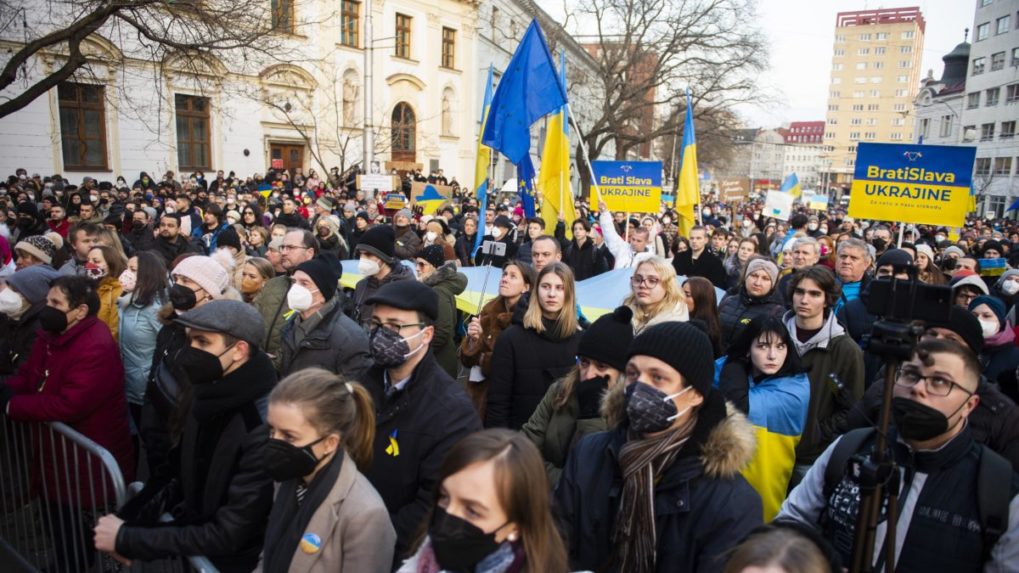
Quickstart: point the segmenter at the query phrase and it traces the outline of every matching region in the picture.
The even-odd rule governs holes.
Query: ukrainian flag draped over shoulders
[[[699,176],[697,162],[696,141],[692,109],[692,98],[688,89],[686,95],[687,102],[686,115],[681,151],[681,164],[676,201],[676,207],[678,218],[679,235],[688,238],[690,229],[695,225],[694,206],[700,203]]]
[[[479,202],[479,213],[477,231],[474,247],[475,251],[480,245],[485,234],[485,215],[487,208],[487,199],[490,186],[489,172],[492,158],[492,149],[482,143],[482,139],[493,96],[493,69],[490,64],[486,83],[481,114],[481,123],[478,138],[478,144],[476,162],[475,184],[476,196]]]
[[[567,107],[564,105],[548,122],[545,144],[541,160],[541,167],[538,185],[542,194],[541,215],[546,225],[546,229],[550,235],[558,223],[559,214],[563,216],[567,237],[572,239],[572,227],[575,217],[574,203],[569,170],[570,162]],[[565,54],[560,54],[560,76],[564,87],[566,82],[565,61]]]

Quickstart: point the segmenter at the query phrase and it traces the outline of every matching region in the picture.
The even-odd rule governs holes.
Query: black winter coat
[[[40,328],[39,314],[46,305],[45,300],[31,307],[16,321],[5,315],[0,318],[0,376],[13,375],[24,361],[28,359],[36,338],[37,333]]]
[[[591,240],[586,240],[583,245],[578,246],[575,238],[568,244],[562,259],[573,271],[577,282],[606,272],[609,268],[601,250],[596,248]]]
[[[549,388],[554,382],[567,374],[576,364],[576,354],[581,334],[579,330],[563,340],[551,338],[554,322],[543,320],[546,331],[540,334],[518,323],[501,333],[497,340],[492,354],[485,422],[485,427],[506,427],[518,430],[528,421]]]
[[[150,560],[179,555],[205,555],[222,572],[250,572],[258,563],[273,495],[273,482],[264,469],[264,450],[268,436],[260,406],[276,382],[275,370],[265,352],[260,352],[236,370],[213,384],[203,386],[217,395],[209,399],[196,385],[180,443],[173,451],[169,464],[164,466],[149,480],[141,493],[121,510],[120,514],[127,522],[119,531],[116,542],[116,552],[133,559]],[[154,526],[150,510],[155,500],[173,515],[174,522]]]
[[[157,335],[155,350],[146,389],[139,432],[142,443],[146,451],[146,459],[151,473],[166,463],[171,449],[179,432],[182,418],[177,411],[180,400],[188,393],[190,384],[185,374],[176,366],[178,353],[187,346],[186,328],[174,321],[177,315],[169,303],[159,310],[159,318],[165,323]]]
[[[294,372],[313,367],[319,367],[341,375],[346,379],[352,381],[362,381],[365,373],[372,364],[368,347],[368,337],[360,326],[344,314],[341,302],[342,294],[336,293],[321,319],[308,334],[299,340],[297,317],[296,312],[284,326],[281,335],[281,375],[286,376]]]
[[[363,472],[384,501],[397,534],[396,556],[405,557],[415,540],[424,519],[432,506],[441,462],[448,450],[463,437],[482,428],[478,415],[462,386],[456,383],[437,363],[429,349],[403,389],[387,399],[385,389],[385,370],[373,365],[365,375],[364,384],[372,396],[376,411],[376,428],[372,465]]]
[[[169,266],[178,256],[186,253],[195,252],[199,252],[200,248],[186,240],[184,236],[180,235],[174,244],[162,237],[155,237],[148,248],[154,251],[162,256]]]
[[[763,522],[761,498],[738,471],[752,458],[754,447],[754,430],[744,416],[725,406],[720,399],[701,406],[693,434],[676,459],[663,473],[654,488],[655,529],[657,534],[657,573],[722,571],[731,549]],[[557,513],[561,516],[572,570],[618,571],[619,563],[613,563],[613,530],[616,523],[623,486],[618,460],[620,450],[627,440],[627,427],[623,425],[613,430],[584,436],[571,451],[554,495]]]
[[[773,292],[762,297],[754,297],[748,294],[745,287],[741,285],[738,291],[723,298],[718,308],[721,331],[721,342],[723,350],[728,349],[753,320],[762,320],[767,317],[780,318],[785,311],[774,290]]]
[[[692,258],[692,250],[677,253],[673,259],[673,265],[678,275],[689,277],[697,276],[705,278],[712,282],[716,288],[726,289],[727,275],[721,260],[706,248],[695,262]]]

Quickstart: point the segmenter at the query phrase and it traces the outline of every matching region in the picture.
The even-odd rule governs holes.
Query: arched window
[[[392,113],[391,124],[392,139],[391,148],[392,161],[407,161],[412,162],[416,160],[416,119],[414,111],[409,104],[402,102],[396,105]]]

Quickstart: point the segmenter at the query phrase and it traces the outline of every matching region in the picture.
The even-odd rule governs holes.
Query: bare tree
[[[755,76],[765,69],[767,56],[764,39],[753,23],[754,0],[580,0],[570,11],[577,39],[597,61],[597,74],[588,77],[604,95],[599,115],[583,134],[592,159],[600,157],[610,141],[614,143],[616,160],[638,153],[646,154],[654,140],[664,137],[671,142],[684,115],[666,112],[662,118],[661,110],[685,109],[685,87],[692,91],[695,117],[705,123],[704,133],[698,132],[698,138],[709,136],[716,123],[720,128],[736,118],[730,111],[735,104],[757,101],[760,96]]]
[[[6,92],[7,100],[0,102],[0,117],[5,117],[21,109],[62,82],[82,73],[87,73],[91,60],[84,48],[85,41],[95,33],[113,39],[119,47],[149,61],[161,62],[173,57],[177,62],[200,61],[206,56],[227,57],[243,65],[251,60],[271,60],[284,41],[280,35],[271,33],[274,22],[266,0],[46,0],[0,0],[0,31],[7,42],[15,42],[20,46],[0,57],[0,89]],[[27,68],[34,59],[43,56],[53,56],[60,64],[52,70],[29,81]],[[290,15],[278,15],[276,25],[294,26]]]

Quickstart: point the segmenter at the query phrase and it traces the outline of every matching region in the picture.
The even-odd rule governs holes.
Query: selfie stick
[[[485,292],[487,288],[487,284],[489,277],[490,271],[492,267],[490,260],[485,266],[486,266],[482,289],[479,296],[477,311],[474,316],[479,316],[483,306],[484,302],[484,298]],[[484,246],[481,247],[484,249]]]

